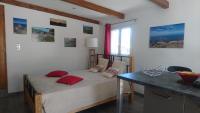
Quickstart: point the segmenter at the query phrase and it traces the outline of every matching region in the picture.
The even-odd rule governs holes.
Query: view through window
[[[131,43],[131,27],[123,27],[125,28],[117,29],[113,29],[111,32],[111,54],[116,55],[123,55],[127,56],[130,55]]]

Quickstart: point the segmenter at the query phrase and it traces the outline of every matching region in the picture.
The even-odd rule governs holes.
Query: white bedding
[[[96,73],[88,72],[87,70],[83,70],[81,71],[71,72],[71,74],[78,75],[83,78],[84,78],[84,80],[72,86],[63,84],[56,83],[56,80],[60,79],[58,78],[52,78],[44,76],[33,76],[29,77],[30,82],[31,82],[34,87],[38,92],[42,93],[42,102],[44,109],[44,113],[67,113],[76,109],[82,107],[93,104],[96,102],[107,99],[108,98],[116,96],[117,85],[117,81],[116,78],[106,78],[101,75],[101,73]]]

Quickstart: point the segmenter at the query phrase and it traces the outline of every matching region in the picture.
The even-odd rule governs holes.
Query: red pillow
[[[76,76],[72,75],[68,75],[68,76],[62,78],[58,80],[57,79],[57,83],[59,83],[71,85],[75,84],[83,80],[83,78]]]
[[[55,71],[53,71],[47,74],[46,76],[49,77],[61,77],[68,74],[68,72],[59,70]]]

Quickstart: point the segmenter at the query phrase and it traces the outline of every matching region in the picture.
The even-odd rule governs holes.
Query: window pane
[[[111,54],[118,54],[119,52],[119,30],[112,30],[111,33]]]
[[[124,55],[130,55],[130,48],[131,34],[131,28],[123,28],[121,31],[121,54]]]

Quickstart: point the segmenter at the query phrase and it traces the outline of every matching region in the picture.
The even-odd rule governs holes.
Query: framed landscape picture
[[[164,25],[166,26],[151,27],[150,30],[150,48],[183,48],[184,44],[184,35],[185,27],[185,23],[180,23],[181,24]]]
[[[59,26],[63,27],[67,27],[67,23],[66,20],[57,19],[51,18],[50,19],[50,25]]]
[[[93,27],[91,26],[85,26],[84,24],[83,29],[83,33],[88,34],[93,34]]]
[[[32,30],[32,39],[38,42],[54,42],[55,41],[54,36],[54,29],[48,28],[37,27],[33,27]]]
[[[13,32],[16,34],[27,34],[27,20],[25,19],[17,18],[13,18]]]
[[[76,38],[64,38],[64,47],[76,47]]]

